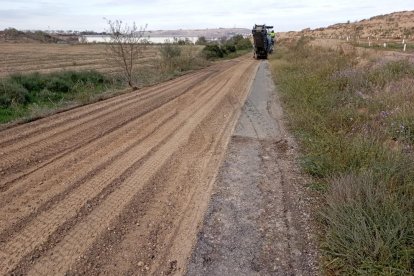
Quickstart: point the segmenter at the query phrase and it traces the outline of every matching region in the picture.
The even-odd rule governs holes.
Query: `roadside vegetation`
[[[241,35],[237,35],[229,39],[224,39],[219,43],[215,42],[211,43],[205,43],[205,46],[202,52],[206,59],[232,58],[239,56],[248,52],[252,50],[252,44],[249,38],[245,38]]]
[[[302,167],[315,180],[309,187],[320,193],[323,203],[321,209],[320,223],[324,230],[321,236],[321,247],[325,273],[329,275],[412,275],[414,271],[414,110],[414,64],[404,60],[384,62],[381,58],[367,60],[357,55],[357,51],[344,52],[339,50],[308,46],[306,37],[297,41],[286,43],[271,56],[271,67],[293,130],[300,143],[303,153],[301,160]]]
[[[184,72],[192,70],[199,69],[208,65],[209,63],[203,56],[201,53],[202,48],[200,46],[196,46],[192,44],[181,44],[178,40],[178,42],[167,43],[159,45],[159,52],[161,60],[159,66],[160,72],[165,74],[169,74],[173,76],[182,74]]]
[[[89,102],[99,94],[111,88],[120,88],[120,83],[118,80],[109,78],[96,71],[65,71],[46,74],[35,73],[27,74],[16,74],[0,80],[0,123],[4,123],[21,117],[30,116],[32,119],[40,116],[48,110],[59,108],[75,103],[81,104]]]

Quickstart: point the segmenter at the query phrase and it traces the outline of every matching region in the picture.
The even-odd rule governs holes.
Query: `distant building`
[[[160,44],[177,42],[182,41],[189,43],[195,44],[195,43],[198,39],[198,37],[193,36],[189,37],[185,37],[161,36],[151,36],[149,37],[143,37],[143,40],[150,42],[148,43]],[[79,36],[79,42],[82,43],[107,43],[111,41],[111,39],[109,35],[83,35]]]

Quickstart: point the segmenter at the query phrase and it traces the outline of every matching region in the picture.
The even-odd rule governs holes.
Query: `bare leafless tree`
[[[138,28],[135,23],[129,25],[120,20],[110,21],[112,20],[105,19],[109,27],[108,32],[110,36],[110,41],[106,44],[107,46],[108,58],[121,68],[123,74],[129,86],[135,90],[139,88],[135,82],[135,70],[139,59],[143,58],[143,53],[147,44],[143,38],[145,34],[147,26]]]

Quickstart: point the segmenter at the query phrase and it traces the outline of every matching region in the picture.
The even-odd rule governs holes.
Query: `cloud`
[[[118,19],[131,22],[135,21],[139,26],[148,23],[150,29],[171,29],[229,27],[245,27],[249,28],[256,23],[274,24],[279,31],[297,30],[309,27],[315,28],[349,20],[353,21],[359,19],[368,18],[375,15],[401,10],[413,10],[414,4],[411,0],[400,0],[396,2],[391,2],[387,0],[361,0],[357,2],[346,0],[338,0],[334,2],[326,0],[304,0],[290,1],[286,0],[272,1],[265,1],[260,5],[252,1],[242,0],[236,1],[210,0],[206,1],[188,0],[155,0],[151,1],[133,0],[73,0],[69,1],[47,0],[5,0],[0,7],[0,29],[11,26],[23,29],[35,28],[46,29],[48,25],[53,29],[76,29],[81,30],[90,29],[101,31],[106,28],[106,22],[101,18]]]

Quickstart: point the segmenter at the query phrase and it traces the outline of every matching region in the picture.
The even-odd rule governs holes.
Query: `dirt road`
[[[131,274],[162,274],[183,273],[204,214],[218,168],[259,64],[248,56],[236,60],[228,61],[159,85],[59,114],[0,132],[0,274],[27,274],[36,275],[83,274],[87,275],[102,274],[122,275]]]

